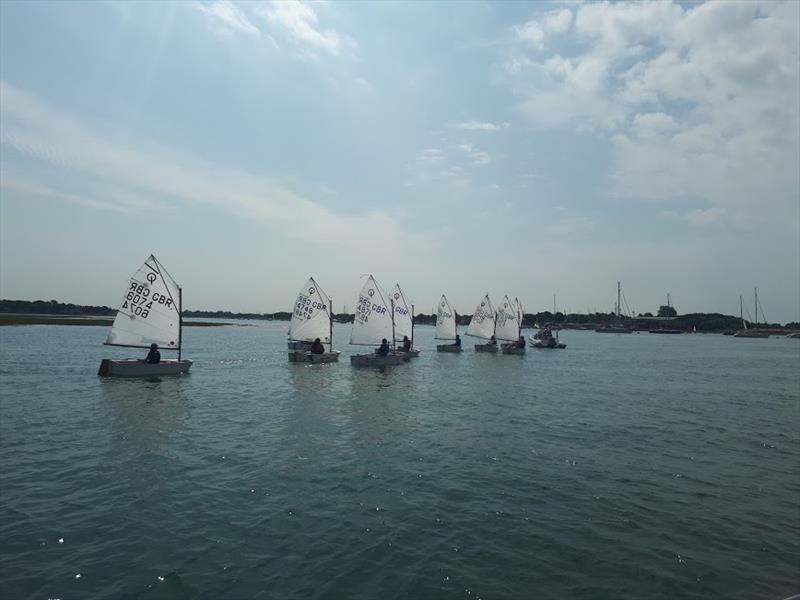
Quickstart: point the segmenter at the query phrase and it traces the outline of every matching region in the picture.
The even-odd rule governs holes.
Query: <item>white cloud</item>
[[[457,124],[456,127],[466,130],[471,130],[489,132],[496,132],[506,128],[510,127],[510,123],[505,122],[498,124],[472,120],[474,121],[468,121]]]
[[[446,155],[441,149],[435,148],[428,149],[424,149],[417,157],[417,161],[421,163],[438,163],[446,160]]]
[[[571,10],[565,8],[552,11],[546,14],[543,20],[543,27],[545,31],[556,33],[562,33],[568,30],[572,24],[573,15]]]
[[[475,166],[484,166],[489,164],[493,161],[491,157],[488,153],[478,150],[471,142],[457,145],[457,148],[468,155],[471,160],[471,164]]]
[[[113,136],[48,105],[37,97],[4,82],[0,82],[0,143],[3,147],[3,187],[23,193],[125,212],[144,211],[178,203],[191,206],[203,206],[242,217],[261,220],[277,226],[289,236],[313,242],[324,239],[341,247],[356,248],[380,243],[397,244],[413,236],[416,243],[429,248],[432,240],[424,236],[405,233],[394,216],[378,210],[352,215],[340,215],[262,176],[220,165],[144,140],[131,139],[129,135]],[[31,158],[35,163],[34,175],[25,176],[24,172]],[[9,166],[17,169],[10,178],[5,177]],[[54,182],[43,182],[44,178],[52,178]]]
[[[296,47],[300,56],[304,58],[317,58],[322,54],[338,56],[354,51],[357,45],[353,39],[332,29],[320,30],[318,15],[309,3],[292,0],[277,0],[270,3],[265,7],[259,7],[254,10],[286,36]]]
[[[484,166],[490,164],[492,160],[489,154],[483,151],[478,151],[471,153],[472,160],[472,164],[478,166]]]
[[[206,16],[207,25],[212,32],[223,37],[230,37],[239,33],[256,36],[260,36],[260,30],[252,23],[244,12],[230,0],[218,0],[211,3],[195,3],[194,7]]]
[[[800,2],[709,2],[685,9],[675,2],[604,2],[580,5],[575,14],[570,51],[537,58],[524,52],[513,59],[521,69],[506,69],[517,92],[525,97],[517,109],[537,128],[568,126],[608,136],[613,154],[612,191],[616,197],[662,202],[677,199],[698,203],[698,211],[686,213],[686,221],[699,225],[725,218],[740,225],[773,219],[775,214],[795,214],[800,190],[800,93],[800,52]]]
[[[572,26],[573,14],[568,7],[548,12],[540,20],[532,19],[522,24],[512,27],[512,30],[518,39],[538,50],[544,49],[545,41],[548,36],[554,34],[560,34],[566,32]]]
[[[720,208],[711,208],[709,209],[701,209],[693,210],[683,213],[671,210],[663,210],[659,211],[659,215],[669,218],[681,220],[695,226],[705,226],[718,224],[724,221],[726,217],[725,211]]]

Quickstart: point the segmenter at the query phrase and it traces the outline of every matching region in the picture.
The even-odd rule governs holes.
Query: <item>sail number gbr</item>
[[[171,308],[173,304],[173,299],[158,292],[153,292],[146,286],[132,281],[121,308],[129,310],[132,315],[139,316],[147,319],[154,304],[156,304]]]
[[[374,303],[367,297],[360,295],[355,317],[362,323],[367,323],[371,314],[373,313],[380,314],[387,314],[388,310],[383,306]]]

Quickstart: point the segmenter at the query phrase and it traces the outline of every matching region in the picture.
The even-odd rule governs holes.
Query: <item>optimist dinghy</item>
[[[188,373],[193,362],[181,358],[182,322],[182,290],[152,253],[142,266],[131,278],[125,290],[123,299],[105,344],[133,348],[150,349],[154,343],[160,351],[169,350],[177,352],[177,360],[163,360],[153,363],[144,360],[128,359],[123,360],[103,359],[97,375],[132,377],[174,375]]]

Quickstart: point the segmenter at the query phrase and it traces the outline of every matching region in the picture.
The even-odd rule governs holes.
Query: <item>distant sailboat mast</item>
[[[743,317],[743,298],[741,294],[740,296],[740,318],[742,325],[743,329],[747,329],[747,326],[745,321]]]

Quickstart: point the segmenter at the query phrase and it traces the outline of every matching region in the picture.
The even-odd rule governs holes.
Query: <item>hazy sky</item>
[[[800,2],[619,3],[237,2],[0,2],[0,292],[3,297],[117,305],[127,279],[152,251],[183,286],[187,309],[290,310],[297,291],[312,274],[334,299],[335,309],[354,306],[364,273],[372,273],[386,289],[399,281],[419,311],[429,312],[444,291],[458,312],[471,312],[483,294],[519,296],[528,311],[549,309],[556,293],[560,309],[611,311],[620,279],[629,304],[636,312],[655,311],[670,291],[678,312],[711,311],[738,314],[740,293],[751,306],[754,285],[770,321],[800,321]]]

